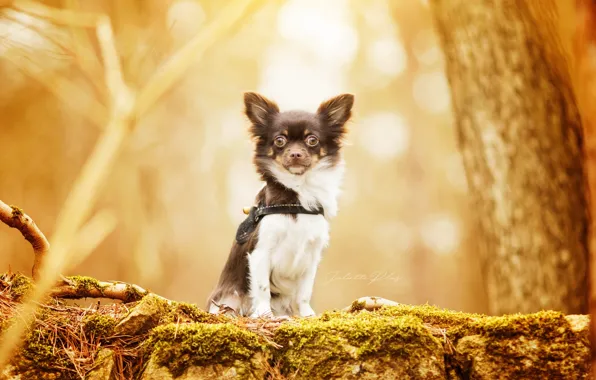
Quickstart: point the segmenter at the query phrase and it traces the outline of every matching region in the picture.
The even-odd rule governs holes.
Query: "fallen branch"
[[[127,303],[139,301],[150,292],[137,285],[112,281],[107,282],[103,281],[99,281],[88,277],[76,276],[74,277],[68,277],[63,279],[63,283],[52,290],[50,294],[52,297],[68,299],[95,298],[104,298],[118,300]]]
[[[153,293],[138,285],[117,281],[100,281],[94,278],[85,276],[76,276],[66,277],[62,276],[58,284],[50,290],[49,295],[54,298],[71,299],[94,298],[103,298],[122,301],[124,303],[130,303],[137,302],[149,295],[168,304],[172,304],[171,300]],[[0,274],[0,294],[5,291],[11,292],[19,298],[32,290],[35,284],[22,274],[9,272],[4,274]]]
[[[400,303],[379,297],[371,296],[363,297],[358,299],[348,306],[343,309],[344,311],[353,312],[362,310],[373,311],[377,310],[384,306],[398,306]]]
[[[20,209],[6,204],[0,200],[0,221],[13,228],[18,229],[26,240],[32,245],[34,252],[34,262],[32,270],[32,277],[36,281],[39,277],[40,268],[45,257],[48,253],[50,249],[50,245],[44,234],[40,230],[31,217],[26,214]]]

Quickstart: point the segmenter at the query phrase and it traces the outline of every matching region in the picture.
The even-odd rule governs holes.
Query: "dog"
[[[329,221],[338,213],[338,201],[345,165],[342,156],[342,143],[347,131],[346,123],[351,119],[354,100],[353,94],[342,94],[322,102],[315,113],[297,110],[281,112],[276,103],[257,93],[247,91],[244,95],[245,114],[251,123],[249,131],[255,145],[253,162],[264,185],[257,195],[254,206],[245,212],[249,215],[237,230],[236,237],[216,287],[208,298],[207,311],[216,314],[231,311],[238,315],[268,318],[297,316],[304,317],[314,316],[315,312],[311,306],[311,298],[317,270],[324,250],[329,244]]]

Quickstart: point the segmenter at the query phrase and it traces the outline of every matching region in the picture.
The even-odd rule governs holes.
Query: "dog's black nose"
[[[304,157],[303,153],[299,152],[300,151],[290,152],[290,157],[294,159],[300,159]]]

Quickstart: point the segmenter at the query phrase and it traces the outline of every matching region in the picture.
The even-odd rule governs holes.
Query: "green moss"
[[[142,343],[145,355],[151,355],[157,366],[165,366],[176,376],[181,375],[190,366],[201,366],[218,371],[223,367],[233,367],[240,377],[263,364],[256,362],[264,358],[289,378],[297,372],[297,378],[371,378],[378,374],[378,378],[444,378],[447,371],[447,378],[489,378],[496,372],[507,378],[583,378],[588,375],[589,345],[584,316],[580,316],[579,331],[574,330],[564,315],[556,312],[542,312],[531,314],[494,317],[450,311],[428,305],[418,306],[401,305],[382,308],[374,312],[365,311],[361,302],[352,306],[357,312],[329,311],[316,318],[300,318],[283,323],[273,334],[272,339],[282,347],[274,349],[266,345],[263,337],[241,326],[245,319],[211,315],[189,303],[169,302],[151,294],[142,299],[121,322],[129,320],[120,327],[114,318],[97,313],[83,313],[82,327],[87,337],[97,336],[105,348],[105,339],[115,335],[134,336],[126,350],[135,350]],[[56,339],[56,334],[64,334],[64,324],[81,321],[53,308],[40,308],[37,320],[41,321],[28,332],[22,348],[12,362],[23,378],[75,378],[76,373],[67,353]],[[15,294],[25,294],[32,285],[26,276],[10,274],[2,277]],[[82,288],[101,289],[99,282],[91,278],[76,276],[70,279]],[[118,333],[118,328],[127,327],[133,333]],[[122,343],[118,338],[108,341],[116,347]],[[12,320],[0,321],[0,329],[5,328]]]
[[[486,317],[472,321],[465,330],[467,334],[473,332],[496,338],[508,338],[523,335],[530,335],[538,338],[547,339],[552,339],[558,337],[567,332],[571,332],[571,327],[563,314],[559,312],[549,311],[543,311],[531,314],[517,314],[498,317]]]
[[[223,323],[231,320],[227,317],[222,315],[221,316],[212,314],[199,309],[196,305],[182,302],[172,302],[168,309],[168,312],[162,317],[161,322],[165,324],[170,323],[190,322],[207,323]]]
[[[362,305],[356,304],[351,306],[357,312],[330,311],[324,313],[318,318],[283,324],[275,333],[275,340],[284,346],[276,356],[285,374],[298,373],[301,378],[318,377],[342,376],[353,367],[357,360],[371,357],[382,360],[384,356],[396,359],[406,357],[418,360],[429,352],[438,338],[445,346],[445,370],[451,374],[457,373],[460,377],[473,375],[472,359],[499,364],[494,368],[516,378],[572,377],[579,372],[588,373],[589,343],[586,331],[574,331],[562,313],[547,311],[524,315],[511,315],[495,317],[446,310],[428,305],[418,306],[403,305],[384,307],[374,312],[363,311]],[[476,352],[465,347],[474,339],[481,341],[482,349]],[[531,362],[531,366],[520,365],[520,361]],[[459,341],[465,337],[466,342],[458,346]],[[477,352],[481,352],[485,357],[476,357]],[[461,352],[452,350],[457,346]]]
[[[563,313],[551,311],[543,311],[531,314],[517,314],[501,316],[488,316],[443,310],[432,306],[412,306],[400,305],[380,309],[377,314],[388,316],[415,315],[434,327],[445,328],[446,336],[455,346],[465,336],[467,342],[461,345],[460,351],[446,357],[448,366],[454,366],[459,368],[450,368],[462,373],[470,371],[470,360],[476,353],[466,349],[471,339],[482,345],[483,361],[494,361],[503,372],[514,378],[544,378],[561,376],[565,378],[573,377],[579,372],[588,373],[589,343],[586,332],[574,331]],[[519,365],[522,360],[531,362],[532,366]]]
[[[189,324],[171,324],[159,326],[152,330],[148,343],[148,347],[152,348],[152,354],[158,365],[167,367],[174,376],[180,376],[190,365],[199,366],[212,364],[235,365],[242,367],[242,362],[247,364],[253,355],[264,351],[265,345],[256,334],[231,324],[211,324],[191,323]]]
[[[91,277],[83,276],[71,276],[66,278],[71,281],[75,284],[77,290],[83,290],[98,289],[103,295],[103,288],[100,284],[99,281]]]
[[[365,308],[366,302],[357,300],[355,300],[351,305],[351,307],[350,307],[353,312],[355,312],[363,310]]]
[[[36,330],[27,341],[27,343],[23,354],[26,358],[31,360],[38,364],[38,366],[42,366],[46,369],[52,368],[55,360],[56,360],[56,356],[54,352],[54,348],[44,334],[38,330]]]
[[[284,373],[298,373],[301,378],[325,378],[344,375],[360,362],[372,357],[381,361],[392,361],[402,358],[406,360],[415,360],[439,348],[439,343],[423,325],[420,318],[413,316],[390,317],[366,312],[357,314],[339,313],[325,313],[320,318],[299,320],[282,324],[275,334],[275,341],[283,346],[278,355]]]
[[[519,314],[500,317],[487,317],[479,321],[475,321],[465,328],[454,331],[454,335],[460,336],[478,334],[487,354],[494,358],[498,358],[500,365],[508,369],[512,377],[519,378],[546,378],[550,377],[573,378],[579,372],[587,373],[589,366],[589,343],[587,334],[573,330],[568,321],[562,313],[551,311],[543,311],[538,313],[523,315]],[[521,359],[532,362],[531,366],[519,366]]]
[[[95,313],[85,316],[83,320],[83,327],[85,334],[89,336],[102,337],[109,337],[113,332],[115,326],[117,322],[112,316]]]
[[[19,301],[32,289],[34,284],[30,278],[24,275],[15,273],[10,281],[11,286],[10,291],[12,296],[15,301]]]
[[[544,311],[532,314],[517,314],[494,317],[478,314],[458,312],[429,305],[412,306],[408,305],[385,306],[374,312],[363,311],[352,313],[348,313],[341,311],[334,311],[326,312],[321,316],[328,319],[337,318],[347,319],[352,318],[358,318],[364,314],[372,316],[387,317],[414,316],[420,318],[423,322],[439,328],[445,328],[452,339],[457,339],[464,335],[477,334],[483,334],[489,336],[503,338],[524,335],[532,335],[548,339],[561,334],[565,328],[570,329],[569,324],[562,313],[550,311]]]
[[[28,332],[23,346],[19,352],[12,360],[13,365],[23,374],[23,378],[50,379],[72,379],[77,378],[69,371],[63,371],[64,368],[74,370],[72,363],[65,352],[59,347],[55,345],[50,331],[45,330],[41,328],[36,328]],[[58,328],[60,323],[56,321]]]
[[[154,294],[150,294],[148,297],[144,297],[135,307],[137,307],[143,304],[150,306],[150,309],[158,311],[161,314],[167,313],[171,308],[169,301]]]
[[[138,301],[142,299],[149,293],[148,291],[140,292],[136,287],[129,284],[127,284],[125,292],[126,296],[126,302],[131,302]]]
[[[477,314],[458,312],[446,309],[442,309],[437,307],[426,304],[414,306],[408,305],[386,306],[374,312],[374,314],[381,316],[397,317],[402,316],[415,316],[427,323],[437,327],[444,328],[467,324],[473,321],[485,318],[487,316]],[[331,312],[330,315],[337,316],[347,314],[344,312]],[[363,313],[367,313],[365,310]]]
[[[24,213],[22,209],[18,207],[14,206],[11,205],[12,213],[12,218],[19,218],[24,215]]]
[[[26,330],[21,348],[17,352],[15,356],[11,359],[11,363],[23,379],[38,379],[42,380],[57,379],[77,379],[76,371],[71,360],[62,345],[63,340],[59,338],[61,332],[70,329],[72,324],[67,315],[56,312],[49,308],[41,307],[36,311],[35,318],[36,322]],[[5,326],[15,321],[14,317],[5,322]],[[26,282],[27,277],[21,276],[21,281]]]

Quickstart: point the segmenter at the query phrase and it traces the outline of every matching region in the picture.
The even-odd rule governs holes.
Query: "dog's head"
[[[303,111],[290,111],[280,112],[277,104],[261,95],[252,92],[244,93],[245,113],[251,122],[250,132],[255,141],[255,156],[254,161],[258,171],[265,180],[270,175],[272,166],[298,176],[305,174],[322,160],[332,165],[338,162],[343,138],[346,132],[346,123],[350,118],[355,96],[348,94],[341,94],[322,103],[315,114]]]

